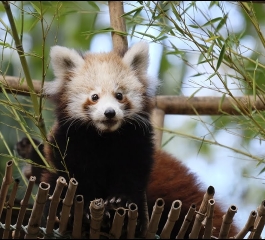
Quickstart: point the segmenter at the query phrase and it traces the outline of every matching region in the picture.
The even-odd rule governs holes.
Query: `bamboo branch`
[[[63,201],[63,205],[62,210],[60,221],[59,229],[59,233],[62,235],[64,234],[66,230],[71,208],[73,204],[73,200],[76,190],[78,183],[75,178],[71,178],[69,184],[66,194],[66,195]]]
[[[82,222],[83,216],[84,200],[82,195],[77,195],[75,199],[75,203],[74,208],[75,209],[74,216],[74,220],[72,234],[72,238],[75,239],[81,239],[82,233]]]
[[[162,198],[158,198],[155,203],[153,207],[153,210],[150,221],[146,236],[145,238],[148,239],[154,239],[158,228],[158,226],[162,213],[163,212],[165,203],[163,199]]]
[[[126,33],[126,27],[124,18],[122,16],[124,13],[123,6],[123,2],[121,1],[108,1],[109,6],[110,24],[114,31],[114,32],[111,33],[112,35],[113,50],[121,56],[123,56],[126,51],[127,51],[128,47],[127,36],[122,34],[117,33],[120,32]]]
[[[198,238],[200,230],[202,225],[202,221],[204,220],[206,211],[207,211],[208,201],[213,198],[215,191],[214,187],[210,186],[209,186],[205,194],[204,195],[203,200],[201,204],[198,212],[196,215],[194,223],[190,235],[189,233],[189,238],[192,239]]]
[[[178,220],[181,209],[182,203],[180,200],[175,200],[172,204],[170,211],[168,215],[168,218],[166,223],[160,235],[161,239],[170,239],[171,232],[174,226],[176,221]]]
[[[187,215],[186,215],[181,227],[177,236],[176,235],[176,239],[184,239],[184,237],[189,226],[193,219],[195,212],[196,209],[195,204],[192,204],[190,207],[188,212]]]
[[[103,199],[96,199],[92,201],[91,200],[90,207],[89,205],[91,219],[90,226],[90,239],[99,239],[100,237],[100,231],[101,223],[102,221],[105,208],[104,202]]]
[[[20,203],[21,207],[18,216],[15,228],[17,228],[13,231],[12,236],[14,239],[18,239],[20,236],[20,232],[23,221],[27,208],[31,193],[36,180],[36,177],[31,176],[29,180],[28,186],[23,199],[22,199]]]
[[[5,239],[9,238],[9,234],[11,230],[10,228],[12,215],[12,211],[14,206],[15,197],[18,189],[19,181],[20,183],[19,179],[16,179],[14,183],[12,191],[10,195],[10,197],[7,203],[6,204],[6,212],[5,227],[3,235],[3,239]]]
[[[228,210],[227,212],[223,217],[222,225],[220,230],[219,237],[217,238],[221,239],[225,239],[227,238],[229,233],[230,227],[233,221],[233,218],[235,214],[237,211],[237,207],[235,205],[231,205]]]
[[[244,239],[244,238],[249,231],[253,231],[254,227],[255,220],[257,216],[257,212],[256,211],[252,211],[250,214],[248,219],[247,222],[243,228],[234,238],[237,239]]]
[[[137,223],[138,213],[138,208],[136,204],[134,203],[130,203],[128,207],[129,208],[128,213],[128,217],[127,234],[127,239],[134,239],[135,237],[135,232]]]
[[[46,237],[48,238],[52,235],[55,222],[58,220],[58,217],[56,216],[57,210],[58,205],[61,199],[60,197],[64,187],[67,186],[66,179],[60,176],[57,180],[56,182],[56,186],[53,194],[50,198],[51,201],[49,209],[49,213],[47,218],[46,233]]]
[[[121,235],[122,229],[123,224],[126,212],[126,210],[124,208],[120,207],[121,208],[117,208],[115,213],[114,218],[110,232],[111,237],[113,237],[115,239],[119,239]]]
[[[26,239],[36,239],[38,235],[41,222],[41,218],[43,213],[44,207],[48,197],[48,193],[50,188],[50,186],[48,183],[42,182],[39,185],[39,186],[35,202],[34,203],[33,209],[28,224],[27,228],[27,232],[25,236]]]
[[[13,181],[12,173],[13,161],[11,160],[6,163],[5,173],[1,187],[0,196],[0,217],[1,217],[5,201],[6,201],[6,197],[8,190],[8,189],[10,185]]]

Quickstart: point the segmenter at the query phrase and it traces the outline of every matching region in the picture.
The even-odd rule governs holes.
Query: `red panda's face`
[[[45,93],[55,98],[58,105],[65,114],[63,121],[73,124],[85,124],[92,125],[101,132],[112,132],[118,130],[124,122],[130,122],[137,121],[144,125],[144,121],[139,114],[143,113],[147,99],[153,94],[150,89],[155,89],[155,86],[148,86],[149,81],[146,75],[148,59],[148,49],[146,50],[146,43],[138,46],[138,48],[131,48],[122,59],[114,53],[108,53],[94,54],[86,53],[82,56],[75,51],[64,47],[56,46],[52,48],[51,55],[51,59],[53,66],[56,80],[45,85],[44,89]]]
[[[129,120],[136,114],[143,110],[144,101],[143,97],[146,91],[145,87],[138,79],[131,70],[118,59],[105,59],[105,55],[97,56],[91,56],[89,55],[84,57],[84,65],[79,70],[66,85],[65,88],[68,95],[66,109],[68,116],[84,123],[85,122],[94,126],[100,131],[104,131],[111,132],[119,129],[123,122]]]

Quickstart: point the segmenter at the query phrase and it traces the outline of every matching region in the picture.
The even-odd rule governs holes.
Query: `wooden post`
[[[158,108],[154,108],[151,116],[151,120],[154,127],[154,135],[155,144],[156,148],[160,148],[161,147],[163,131],[161,130],[155,128],[163,128],[164,123],[164,119],[165,113],[164,111]]]
[[[110,22],[111,26],[115,31],[126,32],[126,27],[124,19],[121,17],[124,13],[123,6],[123,2],[121,1],[108,1],[109,7]],[[127,36],[118,34],[119,33],[113,32],[112,31],[112,36],[113,50],[119,54],[121,56],[123,56],[127,50],[128,49],[128,45]]]

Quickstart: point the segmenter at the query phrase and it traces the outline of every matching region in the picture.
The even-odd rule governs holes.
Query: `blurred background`
[[[129,47],[142,39],[150,43],[150,61],[149,74],[160,78],[161,84],[158,90],[158,95],[172,95],[193,97],[206,96],[232,97],[250,95],[263,100],[265,85],[264,70],[264,38],[262,33],[265,27],[264,9],[264,3],[214,1],[172,1],[168,2],[138,1],[125,1],[124,6]],[[242,228],[251,212],[265,199],[264,182],[264,158],[265,154],[264,141],[265,130],[264,112],[256,111],[241,112],[233,116],[226,114],[215,116],[195,115],[166,115],[164,125],[162,147],[175,156],[198,175],[204,190],[210,185],[215,186],[217,202],[221,203],[226,211],[232,203],[239,208],[234,220]],[[51,46],[60,45],[85,51],[100,52],[112,50],[111,29],[107,2],[88,1],[56,2],[38,2],[18,1],[10,3],[19,36],[23,44],[31,78],[44,81],[52,80],[53,76],[49,62],[49,51]],[[26,133],[39,140],[43,139],[37,126],[31,98],[14,93],[12,94],[0,93],[0,172],[3,173],[6,162],[14,158],[19,169],[26,162],[17,156],[14,146]],[[0,50],[1,76],[20,76],[25,82],[23,68],[15,48],[14,40],[10,30],[10,25],[4,7],[0,4]],[[43,98],[39,104],[48,133],[53,123],[53,106]],[[22,182],[19,193],[22,197],[25,187]],[[14,177],[20,178],[20,172],[15,168]]]

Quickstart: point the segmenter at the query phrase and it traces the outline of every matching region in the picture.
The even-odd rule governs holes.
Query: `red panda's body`
[[[59,171],[57,175],[44,171],[41,176],[41,181],[49,182],[53,191],[58,174],[63,176],[68,180],[73,176],[78,182],[77,194],[83,194],[86,206],[96,198],[104,198],[107,210],[120,206],[127,207],[127,203],[134,202],[138,205],[140,219],[144,216],[143,194],[146,190],[150,215],[154,203],[157,198],[164,198],[166,205],[158,233],[162,231],[161,226],[165,223],[168,212],[173,201],[178,199],[182,201],[182,207],[180,219],[171,236],[175,237],[187,211],[193,202],[198,208],[204,195],[200,188],[194,175],[188,172],[187,168],[174,158],[160,150],[155,150],[153,142],[153,131],[150,121],[150,116],[153,105],[153,99],[157,83],[155,79],[149,79],[146,73],[148,65],[148,45],[144,43],[135,44],[121,59],[116,53],[88,54],[81,55],[74,50],[57,46],[51,49],[51,60],[56,78],[53,82],[46,84],[44,91],[55,103],[56,122],[48,138],[49,142],[44,145],[44,154],[47,160],[53,164],[58,170],[65,170],[69,172]],[[216,206],[214,225],[218,230],[221,225],[223,212]],[[236,228],[232,227],[232,236]]]

